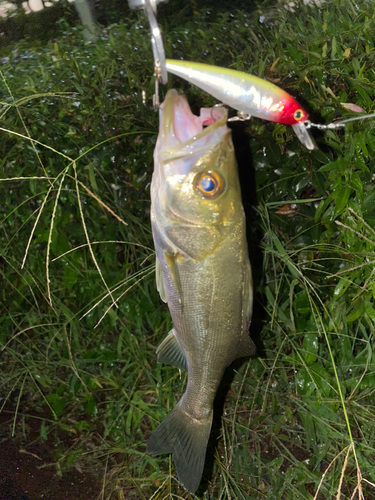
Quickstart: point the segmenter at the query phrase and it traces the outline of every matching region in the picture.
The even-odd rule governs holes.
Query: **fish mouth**
[[[300,122],[298,123],[292,126],[292,127],[295,133],[300,141],[306,148],[310,150],[314,150],[315,146],[310,136],[305,122]]]
[[[163,162],[168,163],[177,159],[194,156],[204,153],[207,149],[221,141],[222,137],[228,130],[226,126],[227,118],[227,110],[223,106],[212,108],[201,108],[199,117],[193,114],[185,97],[181,95],[175,90],[171,89],[167,93],[164,101],[160,107],[160,130],[162,137],[162,141],[160,152]]]

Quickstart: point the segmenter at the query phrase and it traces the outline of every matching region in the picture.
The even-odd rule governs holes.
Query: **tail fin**
[[[172,457],[177,470],[177,475],[179,480],[189,492],[193,493],[197,490],[202,476],[205,459],[207,445],[211,429],[213,412],[211,411],[208,415],[201,419],[196,419],[188,415],[184,410],[180,402],[157,428],[151,436],[147,444],[147,453],[152,456],[168,453],[172,453]]]

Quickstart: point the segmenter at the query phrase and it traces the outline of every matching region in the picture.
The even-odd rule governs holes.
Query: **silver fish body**
[[[157,286],[162,299],[167,302],[173,321],[173,329],[157,350],[159,362],[171,364],[188,372],[188,380],[185,392],[178,404],[153,433],[147,444],[147,452],[153,456],[171,452],[179,479],[189,491],[195,492],[199,485],[203,470],[207,444],[212,424],[213,402],[224,372],[235,358],[254,354],[254,345],[248,334],[252,309],[252,288],[251,271],[245,234],[245,220],[231,134],[226,125],[227,113],[224,107],[214,111],[219,117],[215,122],[211,116],[211,110],[203,109],[199,118],[193,115],[185,98],[170,89],[160,110],[160,130],[154,156],[154,171],[151,188],[151,219],[157,259],[156,266]]]

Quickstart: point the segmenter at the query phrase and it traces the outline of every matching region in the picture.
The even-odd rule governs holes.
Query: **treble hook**
[[[153,108],[156,112],[160,106],[159,93],[159,82],[166,84],[168,81],[165,52],[162,39],[161,32],[156,19],[157,4],[167,0],[128,0],[129,6],[132,9],[136,9],[143,8],[147,16],[151,30],[151,40],[154,59],[155,92],[153,99]],[[145,93],[143,90],[142,94],[144,104],[145,102]]]

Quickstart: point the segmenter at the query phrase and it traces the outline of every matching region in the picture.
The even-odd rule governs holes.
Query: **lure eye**
[[[204,198],[209,199],[214,199],[218,197],[224,190],[224,183],[222,178],[217,172],[209,171],[198,174],[195,179],[195,187]]]
[[[302,109],[298,109],[294,112],[294,116],[293,114],[295,120],[298,121],[299,121],[304,117],[304,113]]]

